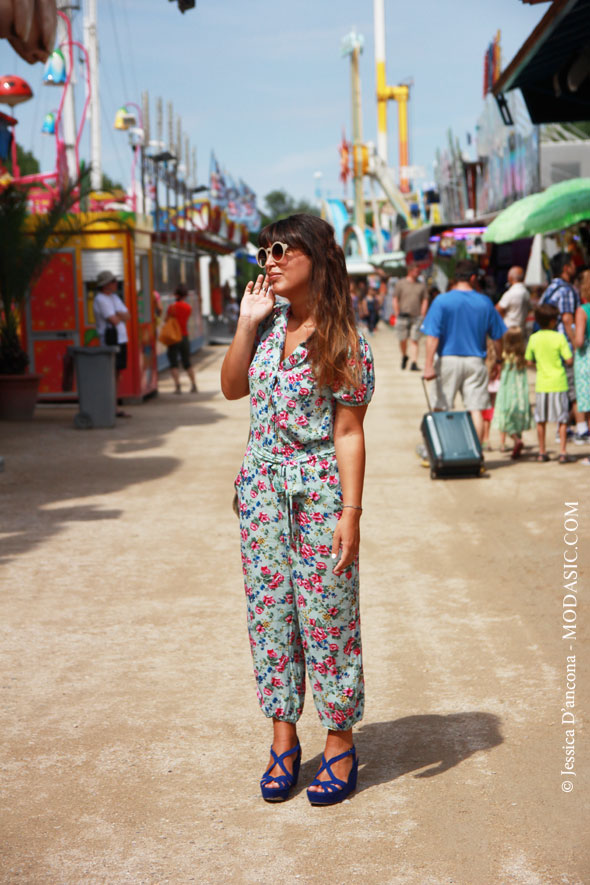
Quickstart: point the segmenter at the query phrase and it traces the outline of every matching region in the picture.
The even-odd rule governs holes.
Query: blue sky
[[[132,160],[125,135],[112,129],[115,110],[128,99],[139,103],[142,89],[149,90],[153,126],[156,95],[173,102],[193,145],[197,148],[199,182],[206,182],[211,148],[233,177],[241,177],[262,197],[272,189],[283,188],[296,197],[313,199],[316,185],[313,172],[320,171],[324,195],[340,196],[338,143],[344,126],[350,139],[351,125],[349,60],[340,56],[341,39],[354,27],[366,38],[361,64],[364,140],[377,140],[373,38],[373,3],[369,0],[198,0],[195,9],[181,15],[175,4],[164,0],[98,0],[103,148],[103,170],[127,185]],[[466,131],[473,131],[482,106],[483,53],[498,28],[502,31],[503,65],[509,61],[547,9],[547,5],[529,6],[517,0],[496,0],[492,3],[470,0],[386,0],[387,81],[390,85],[413,78],[410,106],[410,162],[425,167],[430,178],[436,147],[446,145],[446,131],[450,125],[464,144]],[[54,140],[39,133],[44,113],[58,104],[57,89],[41,86],[42,65],[28,66],[3,39],[0,43],[0,73],[25,77],[36,95],[32,101],[16,108],[18,141],[40,158],[43,171],[54,167]],[[397,162],[396,107],[392,104],[389,111],[389,163]],[[82,39],[82,14],[75,18],[75,38]],[[87,127],[81,154],[88,157]],[[83,108],[80,88],[76,107]]]

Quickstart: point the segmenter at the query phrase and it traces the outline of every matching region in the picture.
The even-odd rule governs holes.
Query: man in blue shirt
[[[455,273],[455,288],[436,297],[426,316],[421,330],[426,336],[426,357],[423,375],[425,379],[436,379],[435,411],[452,410],[457,392],[461,392],[464,408],[470,411],[478,435],[481,441],[483,430],[482,410],[490,407],[488,388],[489,379],[485,361],[487,354],[487,336],[494,341],[498,367],[501,363],[502,349],[502,338],[507,328],[494,306],[490,298],[474,289],[477,276],[477,266],[470,259],[457,262]],[[439,357],[436,369],[434,363],[436,353]]]

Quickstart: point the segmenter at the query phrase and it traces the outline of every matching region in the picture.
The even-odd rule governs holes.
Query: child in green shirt
[[[559,311],[553,304],[540,304],[535,311],[535,317],[541,329],[530,337],[525,354],[528,366],[536,368],[536,398],[534,415],[537,425],[539,448],[538,462],[550,461],[546,449],[546,426],[548,421],[557,422],[559,427],[560,448],[559,463],[563,464],[569,461],[566,450],[567,436],[567,425],[569,418],[568,382],[564,365],[572,365],[573,361],[572,352],[564,335],[555,331],[559,318]]]

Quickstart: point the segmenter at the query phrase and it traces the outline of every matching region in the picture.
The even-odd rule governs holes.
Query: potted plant
[[[0,418],[12,420],[25,420],[33,417],[40,376],[27,373],[29,358],[22,346],[20,331],[24,308],[31,289],[54,253],[65,245],[68,239],[82,228],[79,217],[69,214],[72,208],[80,199],[82,179],[68,185],[59,192],[46,214],[30,216],[28,210],[28,188],[10,184],[0,191]]]

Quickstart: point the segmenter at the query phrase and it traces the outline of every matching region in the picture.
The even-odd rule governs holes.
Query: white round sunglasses
[[[278,263],[283,260],[286,252],[289,248],[288,244],[276,240],[269,248],[260,247],[257,253],[256,258],[257,263],[262,269],[266,266],[269,256],[272,256],[273,260]]]

